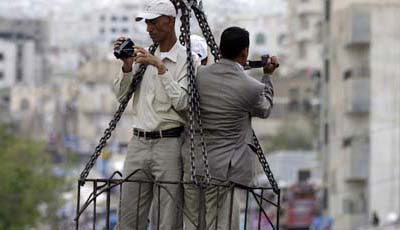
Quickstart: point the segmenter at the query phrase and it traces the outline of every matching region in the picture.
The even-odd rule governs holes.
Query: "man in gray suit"
[[[239,229],[238,204],[233,201],[233,217],[230,222],[230,202],[232,198],[230,193],[232,186],[238,185],[252,187],[256,173],[257,156],[252,145],[252,136],[251,117],[268,118],[273,105],[273,88],[270,76],[279,65],[276,57],[270,58],[264,68],[264,75],[261,82],[256,80],[245,73],[244,68],[247,62],[249,47],[249,34],[246,30],[236,27],[230,27],[223,32],[221,37],[220,50],[223,58],[218,62],[206,67],[199,67],[197,77],[197,84],[200,96],[200,105],[205,142],[208,153],[209,168],[213,183],[221,186],[208,186],[205,193],[206,205],[206,229],[215,229],[217,223],[217,229]],[[185,185],[185,210],[187,214],[185,221],[186,229],[196,229],[193,224],[198,225],[199,199],[197,187],[192,185]],[[191,175],[190,142],[187,137],[182,151],[184,162],[184,181],[190,181]],[[203,167],[201,155],[195,161],[196,169],[196,176],[203,177],[202,171]],[[197,153],[201,153],[199,143],[196,143]]]

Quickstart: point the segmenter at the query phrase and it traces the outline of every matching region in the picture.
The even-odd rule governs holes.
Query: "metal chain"
[[[187,4],[181,4],[180,6],[182,13],[181,19],[182,23],[181,28],[180,42],[186,46],[187,54],[187,70],[189,97],[189,107],[188,111],[189,123],[190,146],[191,162],[191,180],[196,184],[200,183],[199,182],[196,177],[196,165],[195,167],[196,157],[195,144],[196,122],[197,122],[200,139],[202,155],[204,167],[204,171],[205,175],[202,185],[209,185],[211,176],[210,177],[209,168],[207,151],[202,128],[200,106],[198,93],[196,83],[195,69],[193,61],[190,40],[190,15],[191,11]]]
[[[274,192],[277,194],[279,193],[279,188],[277,183],[274,177],[266,158],[260,145],[257,137],[253,129],[253,141],[254,145],[256,148],[256,152],[259,159],[260,164],[261,164],[266,175],[269,181]]]
[[[194,104],[196,115],[196,120],[198,124],[199,134],[200,132],[200,138],[202,153],[204,167],[205,175],[206,173],[205,181],[206,179],[205,183],[207,186],[210,182],[210,178],[211,178],[209,170],[208,157],[208,153],[206,147],[206,143],[204,139],[204,135],[202,121],[201,117],[200,102],[200,96],[195,82],[194,89],[193,87],[194,93]],[[195,6],[193,4],[192,8]],[[196,79],[195,76],[194,79]]]
[[[209,47],[210,47],[211,53],[214,57],[215,61],[217,61],[221,58],[219,48],[216,42],[210,27],[207,21],[205,13],[195,5],[193,5],[192,8],[197,19],[200,28],[201,28],[203,36],[204,36]]]
[[[195,153],[195,148],[194,137],[195,133],[194,126],[194,113],[193,109],[192,99],[194,96],[193,86],[193,82],[191,80],[191,75],[190,73],[193,62],[194,61],[190,58],[192,54],[188,55],[187,54],[187,59],[188,67],[187,65],[188,73],[187,72],[188,77],[189,101],[188,113],[189,123],[188,121],[189,127],[190,143],[191,165],[191,179],[193,183],[198,184],[198,182],[196,176],[196,168],[195,164],[196,160]],[[182,45],[186,45],[187,31],[187,24],[191,23],[190,22],[186,22],[190,20],[186,7],[182,4],[179,4],[182,13],[181,20],[181,26],[180,28],[181,34],[179,38],[180,42]]]
[[[115,128],[127,106],[130,99],[135,91],[139,85],[146,70],[147,65],[140,65],[134,76],[127,94],[123,99],[109,124],[108,128],[104,131],[104,135],[101,138],[94,152],[91,156],[88,163],[86,165],[80,176],[80,183],[82,187],[85,183],[85,180],[89,174],[91,169],[93,168],[95,164],[97,159],[101,153],[102,149],[107,145],[107,142]],[[149,52],[153,55],[158,45],[154,44],[149,47]]]

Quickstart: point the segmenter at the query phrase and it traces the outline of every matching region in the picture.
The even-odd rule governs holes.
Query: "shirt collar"
[[[165,55],[163,59],[168,59],[176,63],[177,62],[178,50],[178,46],[180,45],[178,41],[174,44],[174,45],[168,52],[164,52],[165,54]],[[156,56],[160,57],[160,48],[158,47],[155,53]]]
[[[236,62],[236,63],[239,67],[240,69],[244,71],[244,68],[240,63]]]
[[[223,58],[218,62],[220,63],[230,65],[237,66],[240,70],[244,71],[244,67],[242,65],[235,61],[224,58]]]

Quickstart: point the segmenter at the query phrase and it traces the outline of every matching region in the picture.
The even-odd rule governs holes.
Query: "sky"
[[[51,11],[56,12],[68,8],[72,8],[81,11],[89,10],[95,8],[107,7],[108,6],[120,2],[141,2],[144,0],[0,0],[0,15],[11,16],[18,16],[16,15],[35,18],[42,18],[47,16]],[[216,13],[225,12],[232,12],[239,11],[243,13],[249,12],[259,14],[271,14],[283,12],[285,7],[284,2],[287,0],[203,0],[203,4],[206,10],[212,10]],[[14,13],[18,11],[18,15]],[[230,4],[225,4],[229,1]]]

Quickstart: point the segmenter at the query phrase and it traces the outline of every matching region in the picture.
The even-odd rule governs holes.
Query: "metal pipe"
[[[94,182],[93,185],[93,192],[94,196],[93,199],[94,197],[93,204],[93,230],[97,229],[96,228],[96,213],[97,195],[96,197],[97,189],[97,182]]]
[[[76,230],[79,230],[79,224],[80,210],[79,212],[80,206],[80,186],[81,182],[79,179],[78,183],[77,194],[77,202],[76,217],[75,221],[76,223]]]
[[[245,213],[244,228],[244,230],[247,230],[247,219],[248,211],[248,207],[249,203],[248,205],[249,199],[249,191],[250,190],[246,189],[246,200]]]

